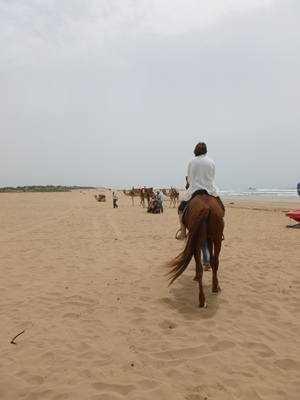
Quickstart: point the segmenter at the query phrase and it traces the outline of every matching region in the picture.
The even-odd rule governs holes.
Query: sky
[[[216,167],[215,182],[220,190],[251,188],[295,188],[300,179],[299,149],[300,145],[300,0],[11,0],[0,0],[0,187],[38,185],[92,186],[119,189],[144,186],[157,188],[184,187],[188,161],[192,158],[195,145],[203,140]]]

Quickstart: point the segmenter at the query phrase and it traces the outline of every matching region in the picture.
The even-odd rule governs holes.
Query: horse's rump
[[[198,227],[199,228],[198,224],[204,209],[207,207],[209,208],[209,213],[205,221],[207,230],[207,236],[213,235],[214,237],[219,236],[218,233],[222,236],[224,225],[221,205],[218,199],[210,195],[201,193],[200,195],[193,196],[191,200],[189,201],[185,211],[185,224],[189,231],[193,230]]]

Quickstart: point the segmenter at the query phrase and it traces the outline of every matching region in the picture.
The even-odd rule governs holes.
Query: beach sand
[[[300,264],[299,255],[300,229],[286,229],[289,220],[284,212],[300,208],[300,203],[284,203],[226,200],[225,236],[220,257],[219,280],[222,291],[217,294],[211,293],[211,271],[204,272],[204,287],[208,308],[198,308],[198,285],[193,281],[194,261],[170,288],[161,265],[178,255],[184,244],[174,239],[178,224],[177,209],[169,207],[168,198],[164,202],[165,213],[157,215],[148,214],[136,198],[134,207],[130,198],[119,192],[118,209],[113,209],[111,191],[99,189],[66,193],[20,193],[0,194],[1,263],[0,400],[155,400],[257,400],[298,400],[300,396]],[[100,204],[92,197],[99,193],[105,193],[108,201]],[[15,340],[15,345],[10,340],[22,332]]]

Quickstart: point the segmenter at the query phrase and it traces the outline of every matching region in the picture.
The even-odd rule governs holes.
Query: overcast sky
[[[300,180],[300,0],[0,0],[0,169],[0,186],[49,185],[89,185],[119,189],[144,186],[184,188],[188,162],[198,141],[205,141],[216,166],[216,183],[220,190],[250,188],[294,188]]]

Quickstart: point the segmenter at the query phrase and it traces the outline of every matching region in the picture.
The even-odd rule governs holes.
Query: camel
[[[128,191],[127,191],[124,189],[123,188],[123,192],[126,196],[130,196],[132,200],[132,205],[134,205],[134,197],[140,197],[141,194],[139,190],[137,189],[132,189]],[[141,201],[140,205],[142,203]]]
[[[92,196],[99,202],[106,202],[106,196],[104,195],[99,194],[98,196],[96,195]]]
[[[146,199],[149,206],[150,198],[154,195],[155,197],[155,194],[152,187],[151,188],[147,188],[145,187],[143,188],[142,188],[140,193],[141,203],[144,208],[145,206],[145,201]]]
[[[139,189],[134,189],[134,188],[128,191],[127,192],[124,188],[123,191],[123,192],[126,196],[130,196],[132,199],[132,205],[134,205],[134,197],[140,197],[140,206],[141,204],[144,208],[145,206],[145,201],[146,199],[149,204],[150,197],[154,194],[153,189],[154,188],[146,188],[141,190]]]
[[[160,212],[160,207],[159,202],[156,198],[155,195],[153,195],[149,202],[147,211],[148,213],[159,214]]]
[[[174,209],[176,207],[176,203],[178,206],[179,200],[179,193],[178,189],[172,188],[167,193],[166,189],[161,189],[162,193],[166,196],[170,197],[170,208],[173,204]]]
[[[150,192],[146,192],[142,193],[141,191],[140,196],[140,201],[141,199],[140,203],[143,207],[144,209],[145,207],[145,200],[147,200],[148,205],[151,197],[151,193],[148,193]],[[153,195],[155,193],[153,192],[152,192]]]

